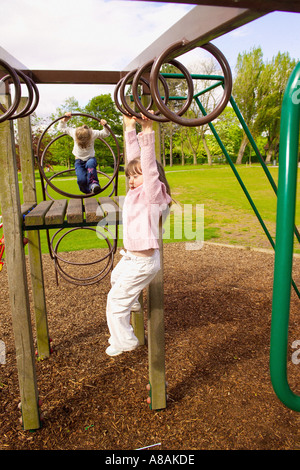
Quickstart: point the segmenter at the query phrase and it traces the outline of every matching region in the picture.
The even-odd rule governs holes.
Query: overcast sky
[[[111,70],[121,70],[162,34],[195,6],[190,5],[133,1],[89,0],[51,0],[51,2],[39,0],[1,0],[1,38],[0,45],[7,51],[30,69]],[[249,51],[253,46],[261,46],[266,59],[271,59],[278,51],[289,52],[291,57],[298,59],[300,55],[300,16],[296,13],[275,12],[267,15],[213,41],[222,51],[227,58],[233,70],[239,52]],[[40,103],[36,113],[41,116],[50,115],[66,98],[74,96],[83,107],[92,97],[102,93],[112,93],[114,88],[110,86],[64,85],[40,85]]]

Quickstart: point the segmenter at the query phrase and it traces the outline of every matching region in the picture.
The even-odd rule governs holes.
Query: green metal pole
[[[276,238],[273,290],[270,353],[270,370],[272,385],[277,396],[287,407],[296,411],[300,411],[300,397],[290,390],[287,378],[287,356],[289,316],[293,254],[293,243],[296,197],[298,154],[300,110],[300,104],[295,92],[300,82],[300,63],[298,63],[291,75],[286,88],[282,106],[280,136],[277,215]]]

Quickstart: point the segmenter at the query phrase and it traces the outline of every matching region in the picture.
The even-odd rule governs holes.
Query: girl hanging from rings
[[[125,198],[123,208],[123,238],[124,250],[121,250],[122,258],[112,272],[111,277],[111,289],[107,298],[106,316],[110,335],[109,341],[110,345],[105,352],[112,357],[127,351],[137,348],[139,344],[130,322],[130,312],[140,310],[138,299],[141,292],[151,281],[160,269],[159,236],[159,219],[167,211],[171,202],[170,189],[162,166],[157,161],[155,155],[155,135],[152,129],[152,120],[144,116],[140,119],[124,116],[125,124],[125,141],[128,164],[124,172],[129,179],[129,190]],[[142,125],[142,132],[136,136],[136,121]]]
[[[97,195],[100,191],[100,186],[97,173],[97,161],[95,157],[94,141],[98,138],[106,138],[109,134],[109,130],[105,126],[103,130],[94,130],[86,125],[76,128],[68,127],[66,123],[71,117],[71,112],[66,112],[64,118],[59,121],[58,130],[63,132],[72,137],[74,141],[73,154],[75,157],[75,170],[77,178],[77,181],[79,188],[83,193],[88,194],[92,193]],[[107,124],[106,120],[102,119],[100,122],[103,127]]]

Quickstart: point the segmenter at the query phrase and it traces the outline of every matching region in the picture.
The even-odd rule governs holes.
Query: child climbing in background
[[[135,349],[139,344],[130,322],[130,313],[134,310],[141,292],[151,281],[160,269],[159,234],[159,219],[163,212],[167,211],[171,202],[170,189],[165,176],[163,168],[157,161],[155,155],[155,135],[152,129],[152,120],[143,116],[142,119],[124,117],[125,123],[125,141],[128,164],[124,172],[129,179],[129,190],[125,198],[123,209],[123,238],[124,250],[121,250],[122,258],[113,271],[111,277],[111,289],[108,295],[106,311],[108,327],[110,332],[109,346],[106,350],[107,355],[114,356]],[[142,131],[137,137],[136,130],[136,120],[142,125]]]
[[[83,193],[88,194],[92,193],[97,195],[101,190],[97,174],[97,161],[95,157],[94,141],[98,138],[106,138],[109,134],[108,130],[105,126],[103,130],[95,130],[85,125],[76,128],[68,127],[66,123],[71,117],[71,112],[66,112],[64,118],[59,121],[58,130],[72,137],[74,141],[73,154],[75,157],[75,170],[77,178],[77,182],[80,189]],[[102,119],[100,122],[103,127],[107,124],[106,120]]]

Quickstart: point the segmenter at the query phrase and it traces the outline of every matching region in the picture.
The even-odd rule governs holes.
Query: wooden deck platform
[[[21,208],[23,219],[23,226],[24,230],[38,230],[58,228],[65,228],[77,226],[96,226],[102,219],[104,225],[114,225],[122,223],[122,204],[124,197],[107,197],[76,199],[64,199],[43,201],[36,205],[27,204],[23,204]]]

